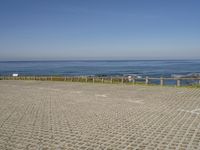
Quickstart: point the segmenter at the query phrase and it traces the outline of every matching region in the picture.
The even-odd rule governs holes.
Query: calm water
[[[170,77],[174,74],[183,74],[183,75],[191,73],[200,73],[200,60],[158,60],[122,60],[118,61],[112,60],[103,60],[101,61],[12,61],[8,61],[0,62],[0,75],[10,75],[14,73],[18,73],[20,75],[94,75],[99,76],[106,75],[104,76],[124,75],[133,74],[141,76],[159,77],[161,76],[166,77]]]

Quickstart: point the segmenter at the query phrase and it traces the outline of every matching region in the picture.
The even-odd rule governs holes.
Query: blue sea
[[[0,75],[12,75],[13,73],[17,73],[20,75],[53,75],[80,76],[84,75],[91,76],[116,76],[129,75],[131,74],[143,77],[147,76],[152,77],[170,77],[173,75],[186,75],[192,73],[200,73],[200,60],[68,60],[66,61],[0,61]]]

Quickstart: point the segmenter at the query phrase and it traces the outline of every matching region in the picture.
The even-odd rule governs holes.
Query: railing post
[[[160,85],[163,86],[164,84],[164,80],[162,76],[160,79]]]
[[[132,81],[134,85],[135,83],[135,77],[133,77],[133,81]]]
[[[181,82],[180,79],[177,79],[177,86],[180,87],[181,86]]]
[[[148,85],[149,83],[149,77],[146,77],[145,80],[145,84]]]

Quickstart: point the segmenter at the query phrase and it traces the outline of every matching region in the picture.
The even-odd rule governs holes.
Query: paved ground
[[[200,149],[200,89],[181,88],[137,86],[98,84],[77,83],[30,81],[0,81],[0,150],[37,149],[95,149],[149,149],[186,149],[190,150],[195,149]]]

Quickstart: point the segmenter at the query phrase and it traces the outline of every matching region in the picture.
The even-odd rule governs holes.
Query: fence
[[[200,85],[200,78],[162,78],[164,77],[158,78],[152,78],[148,77],[142,78],[137,78],[131,77],[133,78],[123,77],[99,77],[81,76],[20,76],[16,77],[8,76],[0,76],[0,80],[31,80],[50,81],[57,81],[76,82],[81,82],[100,83],[110,83],[115,84],[113,83],[130,84],[141,84],[150,85],[148,84],[155,85],[161,85],[161,86],[169,84],[171,80],[171,84],[170,85],[180,86],[185,85]]]

